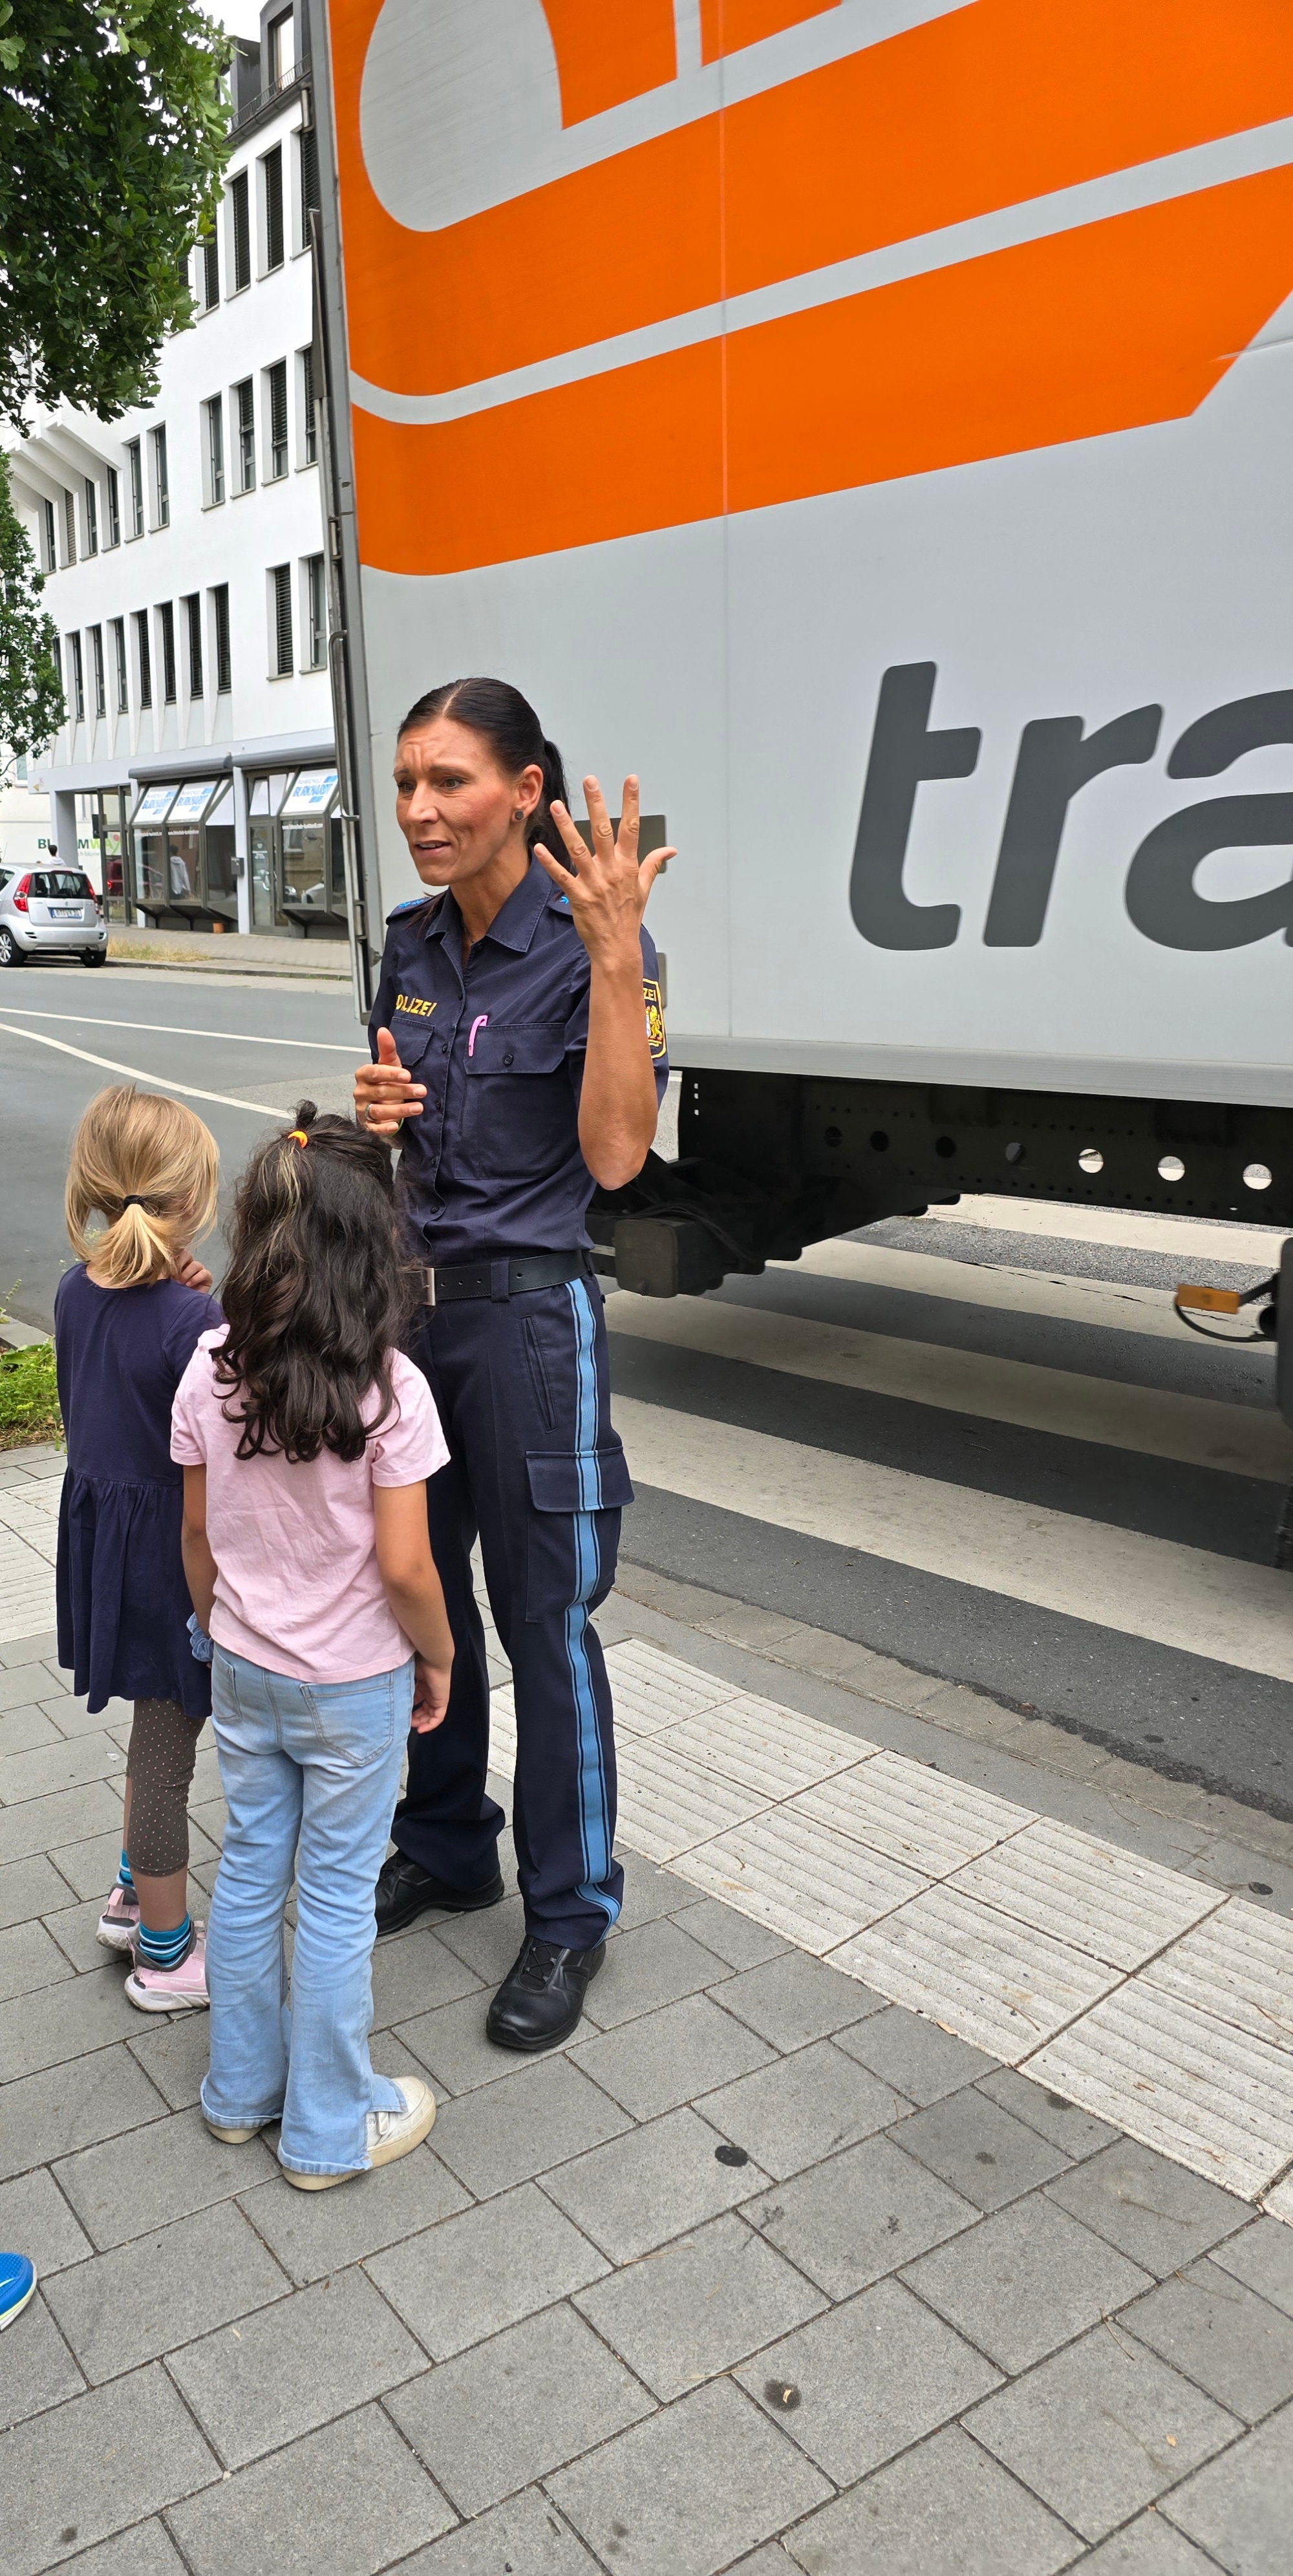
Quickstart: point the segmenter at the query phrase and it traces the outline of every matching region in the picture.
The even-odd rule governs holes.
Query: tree
[[[50,742],[65,719],[64,697],[59,672],[55,623],[39,604],[44,584],[29,540],[12,506],[7,477],[0,459],[0,740],[11,753],[25,754]]]
[[[0,413],[19,426],[26,404],[66,401],[110,419],[157,392],[156,363],[162,340],[192,318],[185,266],[195,238],[213,219],[229,142],[229,108],[224,76],[232,49],[229,38],[190,0],[0,0]]]

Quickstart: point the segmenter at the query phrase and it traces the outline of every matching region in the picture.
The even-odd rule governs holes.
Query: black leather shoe
[[[425,1871],[419,1864],[397,1849],[384,1861],[377,1880],[375,1898],[377,1938],[400,1931],[428,1910],[460,1912],[487,1908],[501,1901],[505,1892],[501,1873],[474,1889],[455,1887]]]
[[[514,2051],[537,2052],[558,2045],[574,2031],[581,2017],[586,1989],[605,1961],[605,1942],[584,1951],[560,1947],[528,1934],[516,1961],[491,2003],[486,2024],[487,2037],[495,2044]]]

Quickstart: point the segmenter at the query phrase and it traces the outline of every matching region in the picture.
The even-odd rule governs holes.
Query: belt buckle
[[[424,1280],[425,1288],[424,1305],[433,1310],[437,1304],[435,1283],[436,1277],[435,1267],[427,1264],[424,1268]]]

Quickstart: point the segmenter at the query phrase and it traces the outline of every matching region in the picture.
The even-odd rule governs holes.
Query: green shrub
[[[58,1401],[53,1342],[47,1341],[11,1352],[0,1352],[0,1450],[60,1440],[63,1434]]]

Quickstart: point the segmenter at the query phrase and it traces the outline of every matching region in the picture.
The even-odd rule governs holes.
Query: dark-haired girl
[[[396,1246],[390,1151],[375,1138],[304,1103],[294,1128],[257,1151],[238,1190],[222,1329],[204,1333],[174,1399],[171,1455],[184,1466],[184,1565],[199,1620],[214,1640],[213,1720],[229,1817],[207,1934],[212,2060],[200,2097],[207,2124],[222,2141],[238,2145],[281,2118],[279,2160],[290,2183],[317,2190],[409,2152],[433,2125],[435,2098],[421,2080],[375,2075],[369,2057],[374,1890],[408,1731],[437,1728],[448,1703],[452,1642],[427,1534],[426,1481],[444,1463],[446,1448],[426,1381],[397,1348],[408,1284]],[[299,1910],[288,2009],[283,1920],[295,1869]]]
[[[622,1900],[622,1871],[614,1858],[615,1768],[609,1681],[590,1615],[612,1585],[622,1506],[631,1499],[626,1460],[609,1420],[606,1336],[585,1217],[594,1184],[620,1188],[642,1169],[667,1075],[655,949],[642,924],[647,895],[668,850],[638,860],[638,781],[626,780],[618,837],[596,778],[585,779],[592,850],[572,824],[560,756],[525,699],[507,683],[475,677],[437,688],[413,707],[400,730],[395,767],[397,817],[427,894],[392,915],[370,1035],[375,1062],[356,1077],[358,1121],[403,1141],[400,1188],[406,1233],[426,1283],[410,1350],[431,1383],[450,1443],[452,1464],[429,1488],[431,1533],[456,1644],[453,1685],[445,1728],[411,1745],[408,1785],[377,1891],[378,1932],[395,1931],[427,1908],[462,1910],[498,1902],[500,1809],[487,1794],[488,1680],[469,1555],[479,1532],[491,1607],[513,1670],[518,1740],[513,1819],[527,1937],[487,2016],[488,2035],[503,2047],[531,2051],[558,2044],[575,2026]]]

